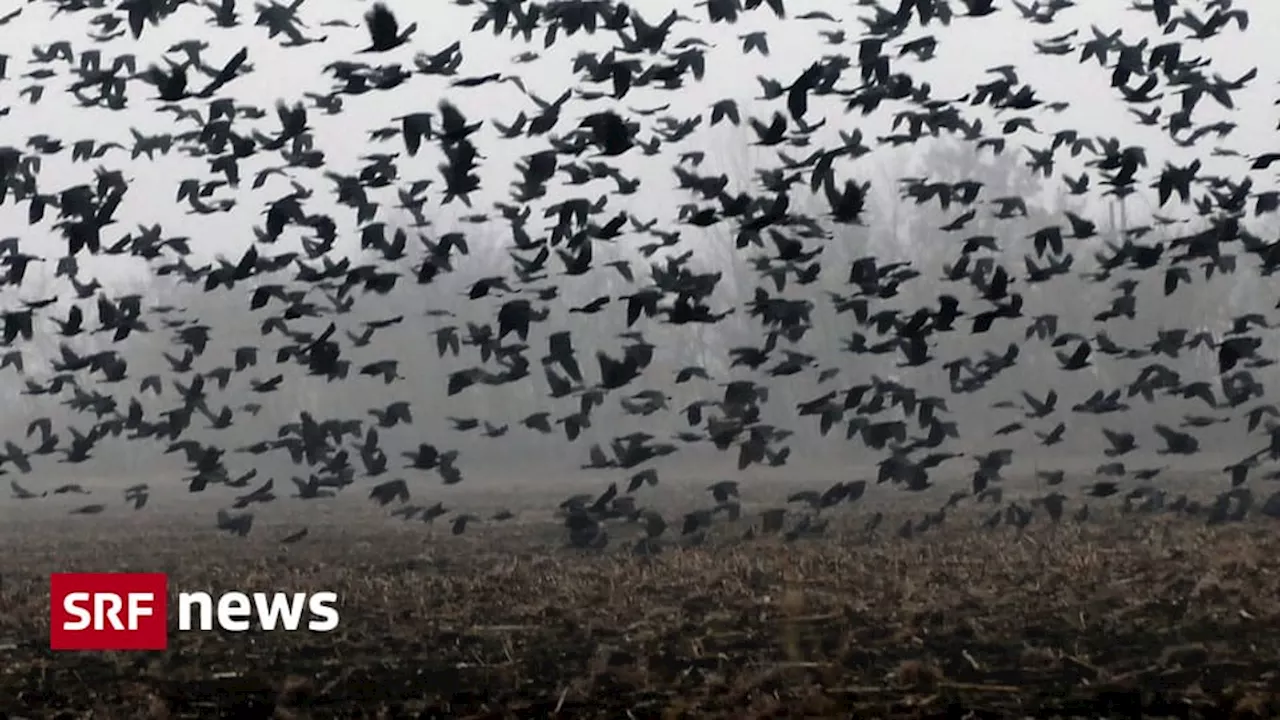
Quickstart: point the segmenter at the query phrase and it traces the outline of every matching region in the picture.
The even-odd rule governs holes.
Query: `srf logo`
[[[57,573],[50,576],[51,615],[50,646],[52,650],[166,650],[168,641],[167,624],[167,576],[162,573]]]
[[[168,618],[168,586],[166,574],[119,573],[67,574],[51,574],[51,612],[50,645],[52,650],[167,650]],[[252,592],[230,591],[214,596],[207,592],[176,592],[177,630],[183,632],[196,630],[238,633],[252,630],[297,632],[331,632],[339,626],[338,595],[332,591],[306,592]]]

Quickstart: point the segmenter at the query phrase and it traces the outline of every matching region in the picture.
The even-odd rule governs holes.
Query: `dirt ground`
[[[960,517],[912,541],[861,532],[868,511],[840,508],[829,537],[788,542],[777,536],[736,540],[754,520],[750,513],[705,545],[642,556],[623,550],[635,532],[620,526],[613,552],[565,550],[560,529],[537,517],[481,526],[454,537],[447,524],[389,521],[375,511],[264,514],[246,539],[214,532],[207,516],[195,523],[171,513],[123,512],[37,523],[39,512],[11,513],[0,538],[0,717],[208,718],[433,717],[755,718],[770,717],[1273,717],[1280,714],[1280,529],[1260,521],[1215,528],[1173,517],[1107,517],[1084,524],[1037,522],[1025,530],[978,530]],[[48,649],[48,572],[103,570],[169,571],[171,590],[334,590],[341,596],[341,627],[330,633],[174,633],[165,653],[54,653]],[[294,545],[279,543],[305,517],[311,534]]]

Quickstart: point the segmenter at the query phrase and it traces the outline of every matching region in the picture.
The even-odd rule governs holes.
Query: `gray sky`
[[[127,154],[113,153],[100,161],[71,164],[69,144],[85,137],[131,145],[131,128],[146,134],[191,130],[168,113],[157,113],[147,85],[132,86],[130,107],[122,112],[74,107],[60,90],[70,83],[66,67],[54,66],[60,76],[44,81],[23,76],[37,69],[27,48],[67,39],[78,51],[91,47],[84,35],[93,12],[52,19],[45,4],[32,4],[0,30],[0,47],[11,56],[0,90],[0,105],[13,107],[0,121],[4,142],[20,146],[27,136],[42,133],[63,139],[69,147],[44,161],[42,188],[48,193],[92,179],[96,164],[123,170],[133,188],[104,239],[109,242],[145,223],[163,223],[166,234],[191,236],[197,257],[239,256],[253,237],[252,226],[262,223],[265,204],[293,191],[287,178],[272,177],[260,191],[249,187],[258,170],[284,162],[270,153],[242,162],[240,190],[218,192],[239,202],[230,213],[195,216],[173,202],[182,177],[211,178],[207,162],[175,154],[156,161],[128,162]],[[300,48],[282,48],[253,23],[256,13],[250,3],[241,1],[242,27],[228,31],[208,26],[206,9],[186,6],[160,28],[148,27],[139,42],[125,36],[98,47],[108,65],[117,54],[136,54],[140,69],[158,61],[169,46],[195,36],[210,42],[204,61],[218,67],[244,46],[255,71],[230,83],[220,95],[268,110],[264,120],[238,120],[239,132],[278,130],[273,107],[277,99],[299,100],[305,92],[325,93],[333,85],[322,69],[331,61],[356,59],[411,67],[416,52],[435,53],[461,37],[464,77],[497,72],[519,73],[531,92],[551,101],[573,82],[570,64],[580,51],[605,52],[617,42],[611,33],[562,37],[553,48],[468,31],[478,8],[405,0],[390,3],[403,27],[415,21],[419,27],[410,45],[382,55],[354,55],[368,40],[360,18],[368,4],[307,0],[301,9],[313,35],[328,34],[328,41]],[[1210,158],[1208,145],[1192,149],[1173,147],[1161,130],[1136,126],[1117,92],[1109,87],[1110,70],[1077,63],[1078,50],[1065,58],[1034,55],[1033,41],[1077,30],[1088,38],[1091,26],[1124,30],[1126,43],[1155,31],[1149,18],[1113,0],[1079,0],[1081,7],[1064,12],[1053,26],[1033,26],[1021,20],[1011,5],[994,16],[911,30],[904,41],[932,34],[940,41],[937,58],[927,63],[900,57],[894,65],[931,84],[936,98],[959,97],[990,78],[985,69],[1011,63],[1045,102],[1067,101],[1072,107],[1059,115],[1030,111],[1041,133],[1020,132],[1008,145],[1047,148],[1053,133],[1068,127],[1148,146],[1150,165],[1143,182],[1152,180],[1166,161],[1182,166],[1200,156],[1208,168],[1238,176],[1247,161]],[[786,85],[821,54],[858,55],[856,13],[866,11],[849,3],[789,2],[791,19],[777,20],[766,9],[749,13],[736,25],[704,23],[705,10],[687,2],[645,0],[631,4],[655,24],[674,6],[699,19],[673,28],[669,46],[694,35],[708,42],[706,79],[677,92],[635,88],[620,107],[650,109],[670,102],[676,118],[694,117],[724,97],[738,100],[744,115],[770,116],[782,103],[761,103],[758,75],[773,76]],[[511,122],[519,112],[537,113],[536,105],[509,83],[473,89],[448,87],[448,78],[416,76],[394,91],[345,98],[341,115],[309,112],[317,145],[327,153],[330,171],[357,173],[361,154],[404,152],[401,139],[374,143],[367,133],[408,112],[434,111],[443,97],[457,103],[471,120],[487,122],[478,139],[485,191],[474,196],[476,212],[488,211],[492,202],[505,198],[519,156],[546,148],[545,141],[497,141],[490,121]],[[690,198],[674,189],[670,168],[678,151],[706,150],[705,174],[777,164],[775,149],[750,148],[752,131],[725,125],[702,129],[655,158],[630,152],[615,164],[644,182],[642,191],[630,197],[613,194],[611,181],[551,190],[548,197],[533,204],[536,217],[547,203],[571,197],[609,195],[609,216],[621,208],[671,227],[677,206]],[[1263,68],[1249,90],[1234,95],[1239,109],[1226,114],[1206,99],[1196,111],[1198,125],[1228,118],[1240,127],[1226,142],[1247,156],[1274,150],[1278,68]],[[1280,35],[1280,5],[1251,3],[1252,25],[1244,34],[1231,27],[1209,42],[1185,40],[1184,56],[1213,57],[1213,71],[1234,79],[1262,60]],[[895,104],[870,117],[844,113],[841,98],[814,99],[809,119],[828,118],[828,125],[813,139],[816,145],[835,143],[836,130],[861,130],[868,145],[889,131]],[[429,144],[416,158],[399,157],[402,180],[432,179],[427,213],[443,233],[465,209],[458,203],[440,210],[439,150]],[[21,235],[25,251],[61,256],[64,242],[44,225],[27,229],[24,207],[0,206],[0,236]],[[349,248],[358,243],[351,210],[332,207],[332,184],[315,170],[296,170],[295,179],[317,191],[310,212],[332,211]],[[903,153],[878,147],[874,154],[838,166],[838,177],[881,182],[885,169],[903,169]],[[82,260],[83,269],[104,279],[137,277],[143,266],[137,261]],[[569,101],[556,134],[571,130],[585,114],[615,105],[612,100]],[[755,31],[768,32],[771,56],[743,55],[740,36]],[[0,290],[2,302],[68,293],[64,287]],[[469,227],[473,247],[507,240],[505,228]],[[36,81],[50,86],[39,104],[30,105],[17,91]],[[841,16],[840,25],[794,17],[816,8]],[[840,27],[851,35],[843,45],[827,45],[818,32]],[[965,116],[982,118],[991,134],[1000,126],[987,108],[965,108]],[[1058,174],[1080,174],[1083,157],[1073,161],[1060,152]],[[1254,172],[1256,191],[1275,188],[1274,172]],[[541,54],[535,62],[515,66],[510,58],[531,48]],[[687,226],[683,232],[696,252],[705,246]],[[374,195],[389,210],[395,203],[394,191]],[[349,21],[357,27],[320,27],[333,18]],[[1180,101],[1171,95],[1160,101],[1167,115]],[[940,232],[908,240],[922,244],[941,238]],[[812,149],[785,148],[792,157],[805,157]],[[282,241],[273,252],[295,249],[291,241]],[[1152,43],[1182,38],[1182,30]],[[854,84],[853,71],[841,85]],[[822,201],[810,206],[825,213]]]
[[[1032,110],[1042,137],[1021,131],[1009,144],[1047,147],[1052,132],[1069,127],[1148,145],[1154,173],[1166,161],[1188,163],[1194,151],[1170,146],[1160,130],[1136,126],[1108,81],[1109,71],[1077,63],[1076,56],[1048,57],[1032,53],[1032,41],[1078,29],[1087,38],[1091,24],[1106,30],[1124,28],[1126,42],[1157,30],[1147,14],[1127,11],[1124,3],[1084,0],[1050,26],[1028,24],[1011,5],[992,16],[910,31],[907,40],[931,33],[940,41],[936,60],[924,64],[904,57],[894,64],[933,84],[935,97],[957,97],[986,79],[985,68],[1012,63],[1045,101],[1071,101],[1072,109],[1054,117]],[[720,98],[737,98],[745,113],[769,114],[781,105],[760,103],[757,75],[772,75],[787,84],[819,54],[842,53],[856,58],[860,25],[851,19],[867,8],[815,0],[788,2],[789,18],[781,21],[765,9],[747,13],[737,25],[706,23],[704,8],[667,0],[640,0],[630,5],[655,24],[674,6],[698,20],[674,27],[671,43],[695,35],[710,43],[705,81],[675,93],[649,88],[633,90],[621,106],[646,109],[669,102],[676,117],[692,117]],[[241,27],[229,30],[207,26],[208,10],[185,6],[158,28],[148,26],[139,42],[127,36],[97,45],[107,63],[118,54],[136,54],[140,69],[158,60],[170,45],[195,36],[210,42],[204,62],[219,66],[245,45],[255,71],[230,83],[220,94],[268,109],[267,119],[240,122],[268,133],[277,126],[271,107],[278,98],[299,99],[304,91],[323,92],[332,85],[321,69],[332,60],[349,59],[368,41],[360,19],[367,3],[306,0],[301,10],[314,35],[327,34],[328,41],[299,48],[281,48],[253,23],[256,13],[249,3],[240,2]],[[168,113],[156,113],[147,86],[134,85],[128,110],[78,109],[59,89],[69,84],[61,67],[57,78],[33,81],[22,76],[38,68],[24,48],[68,39],[79,52],[92,46],[84,34],[91,11],[50,19],[51,8],[37,2],[0,30],[0,44],[9,54],[8,81],[0,84],[0,104],[13,107],[0,124],[9,143],[40,132],[64,139],[69,149],[45,159],[42,188],[50,191],[92,178],[93,163],[70,164],[69,143],[84,136],[130,144],[130,127],[146,133],[182,130]],[[411,66],[415,52],[436,52],[461,37],[464,77],[497,72],[519,73],[531,91],[550,101],[570,84],[572,57],[583,51],[605,52],[615,41],[611,33],[562,37],[551,49],[468,30],[480,7],[414,0],[388,2],[403,26],[419,23],[410,45],[366,60]],[[239,207],[220,215],[192,216],[172,205],[177,182],[184,177],[211,177],[206,164],[175,153],[164,160],[127,162],[127,155],[112,153],[100,162],[122,169],[134,184],[109,238],[120,237],[138,222],[163,222],[168,233],[192,236],[199,255],[240,254],[266,202],[290,192],[288,180],[276,176],[257,192],[248,187],[255,170],[278,163],[278,157],[256,157],[241,166],[246,182],[233,194]],[[394,91],[345,98],[346,111],[332,116],[310,111],[318,147],[325,149],[332,171],[355,172],[360,154],[403,151],[402,141],[372,142],[366,133],[403,113],[433,109],[443,97],[457,103],[470,119],[509,122],[521,111],[536,113],[536,106],[509,83],[477,88],[448,88],[445,78],[416,76]],[[1209,42],[1185,41],[1184,56],[1211,56],[1215,70],[1232,79],[1261,61],[1280,37],[1280,4],[1249,3],[1252,25],[1244,34],[1231,27]],[[1227,114],[1203,101],[1196,117],[1201,124],[1228,117],[1240,127],[1226,142],[1249,155],[1274,149],[1277,70],[1263,67],[1249,91],[1237,94],[1238,111]],[[647,159],[631,152],[617,164],[646,181],[642,194],[612,200],[610,209],[629,208],[642,217],[661,216],[687,197],[671,190],[671,152]],[[705,125],[679,148],[707,150],[711,168],[777,162],[771,149],[745,148],[751,130],[722,125],[711,130]],[[505,194],[515,160],[545,142],[493,142],[489,122],[477,145],[487,159],[481,172],[487,192],[474,195],[478,212]],[[816,100],[810,118],[828,116],[830,125],[817,137],[832,138],[836,129],[862,129],[868,143],[888,130],[889,111],[868,118],[843,114],[839,98]],[[429,147],[416,158],[400,157],[402,179],[436,179],[430,194],[439,199],[438,150]],[[829,22],[793,18],[816,8],[836,14],[851,37],[841,46],[825,44],[817,32],[836,28]],[[843,177],[880,178],[877,165],[894,159],[891,152],[879,151],[840,168]],[[563,134],[588,112],[614,103],[572,100],[556,129]],[[743,55],[739,36],[759,29],[768,32],[771,56]],[[37,231],[25,229],[25,210],[0,207],[0,225],[33,240]],[[29,105],[16,91],[35,81],[50,86],[39,104]],[[550,193],[549,199],[609,192],[610,182]],[[301,171],[296,179],[322,193],[331,187],[316,171]],[[531,48],[542,57],[518,66],[509,59]],[[1206,159],[1208,167],[1229,171],[1241,167],[1240,162]],[[444,228],[461,205],[431,213]],[[351,213],[344,209],[335,214],[341,228],[351,228]],[[344,19],[359,27],[321,27],[322,21]],[[1269,189],[1274,177],[1255,177],[1257,190]],[[1060,172],[1081,171],[1062,155]],[[1168,113],[1179,101],[1172,95],[1161,101]],[[97,267],[99,273],[118,274],[122,268]],[[804,156],[811,150],[790,148],[792,156]]]

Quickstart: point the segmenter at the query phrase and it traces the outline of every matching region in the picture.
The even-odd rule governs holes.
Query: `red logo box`
[[[50,575],[50,649],[55,650],[167,650],[167,575],[160,573],[56,573]]]

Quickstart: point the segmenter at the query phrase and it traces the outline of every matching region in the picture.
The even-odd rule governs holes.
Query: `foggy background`
[[[186,3],[135,41],[129,34],[98,44],[84,36],[98,10],[52,15],[53,6],[35,2],[0,29],[8,64],[0,89],[0,138],[26,156],[40,155],[38,186],[46,194],[93,180],[95,166],[121,170],[131,185],[102,245],[158,222],[165,237],[190,237],[189,266],[241,257],[270,203],[292,192],[291,180],[314,192],[305,210],[332,215],[339,241],[328,257],[404,272],[394,290],[382,295],[355,290],[350,313],[335,315],[321,292],[312,291],[319,317],[288,321],[290,329],[318,333],[332,320],[352,370],[347,380],[329,382],[273,360],[285,337],[263,333],[263,323],[283,306],[248,309],[256,284],[296,286],[293,269],[208,292],[153,271],[179,258],[80,257],[79,283],[96,277],[112,296],[135,293],[210,327],[210,348],[192,364],[197,373],[230,366],[237,346],[260,346],[259,366],[207,387],[210,409],[233,408],[234,427],[212,431],[198,414],[186,436],[232,449],[269,439],[300,414],[373,420],[366,409],[410,400],[415,424],[379,431],[393,477],[406,477],[417,498],[430,500],[441,482],[436,474],[404,469],[401,454],[423,442],[459,451],[464,482],[529,487],[579,476],[622,481],[635,470],[581,471],[589,446],[642,429],[664,440],[691,427],[681,410],[698,399],[719,399],[724,381],[755,378],[772,390],[762,420],[794,431],[788,464],[769,473],[807,487],[811,478],[865,478],[885,453],[846,439],[842,422],[823,438],[816,417],[797,417],[796,404],[876,378],[893,378],[925,395],[943,395],[962,436],[941,449],[969,454],[1010,446],[1022,471],[1060,467],[1083,473],[1106,461],[1101,427],[1136,432],[1140,449],[1122,459],[1131,467],[1166,465],[1151,424],[1179,425],[1185,415],[1229,417],[1232,422],[1197,431],[1204,453],[1172,461],[1180,469],[1216,469],[1266,445],[1265,434],[1245,435],[1243,408],[1213,410],[1197,399],[1124,397],[1131,411],[1097,416],[1070,410],[1097,390],[1126,389],[1145,365],[1159,361],[1192,381],[1219,382],[1212,348],[1136,360],[1093,354],[1093,370],[1063,373],[1048,342],[1027,337],[1026,328],[1037,315],[1059,314],[1059,333],[1094,334],[1128,270],[1101,284],[1081,278],[1125,231],[1152,225],[1155,214],[1172,219],[1134,242],[1165,241],[1208,227],[1176,199],[1160,209],[1150,182],[1165,164],[1202,159],[1205,170],[1239,178],[1256,154],[1274,150],[1276,71],[1263,67],[1230,111],[1204,99],[1194,115],[1197,126],[1227,120],[1237,127],[1223,140],[1210,133],[1189,147],[1175,146],[1160,128],[1138,125],[1104,68],[1078,62],[1080,40],[1120,28],[1126,43],[1161,32],[1148,14],[1129,12],[1122,3],[1080,3],[1047,26],[1027,23],[1011,5],[995,15],[917,27],[885,46],[895,68],[932,85],[935,98],[957,98],[995,77],[986,69],[1011,63],[1041,101],[1070,103],[1063,112],[1029,111],[1038,131],[1016,130],[1000,155],[945,136],[895,148],[879,141],[906,104],[888,100],[872,114],[846,113],[840,97],[812,97],[808,120],[827,119],[808,147],[756,148],[747,117],[766,122],[783,100],[762,101],[759,74],[788,84],[821,54],[843,54],[855,59],[845,84],[855,85],[861,8],[822,2],[789,2],[786,20],[761,7],[734,24],[708,24],[704,7],[653,0],[630,3],[652,24],[674,8],[696,20],[673,25],[666,49],[695,36],[707,42],[705,77],[676,90],[634,87],[621,101],[571,69],[580,52],[605,53],[617,43],[614,32],[560,34],[554,44],[469,29],[483,6],[389,1],[402,27],[420,24],[409,45],[381,55],[355,56],[368,41],[360,16],[368,5],[307,0],[298,11],[320,43],[285,48],[254,24],[256,10],[242,2],[240,28],[212,28],[209,9]],[[789,278],[782,296],[813,301],[812,330],[784,348],[816,357],[815,367],[788,378],[768,378],[780,351],[759,372],[732,366],[732,348],[762,345],[764,332],[745,310],[757,287],[779,292],[752,264],[774,247],[736,249],[734,222],[701,229],[679,221],[678,207],[696,200],[671,173],[682,152],[706,153],[698,175],[729,174],[730,191],[760,192],[759,173],[780,168],[779,150],[795,160],[841,143],[839,132],[859,131],[872,153],[838,162],[837,176],[872,183],[863,227],[822,224],[831,235],[822,245],[822,273],[808,286]],[[257,173],[286,163],[265,149],[240,161],[240,187],[219,187],[204,201],[235,200],[229,211],[195,215],[173,198],[183,178],[213,179],[208,157],[189,157],[181,140],[153,160],[128,158],[136,136],[198,132],[199,125],[158,110],[153,88],[133,80],[125,109],[79,108],[65,91],[89,48],[100,52],[102,65],[132,54],[138,70],[184,54],[170,47],[194,37],[207,42],[201,60],[217,69],[243,46],[254,69],[217,93],[267,114],[234,120],[238,133],[279,131],[274,102],[304,102],[323,168],[291,168],[253,187]],[[108,336],[59,337],[54,321],[79,303],[90,328],[98,326],[93,298],[78,300],[67,278],[53,273],[66,243],[52,226],[57,213],[28,225],[28,206],[10,197],[0,207],[0,236],[21,238],[21,250],[47,259],[30,267],[21,288],[0,289],[3,308],[57,295],[57,302],[37,312],[36,337],[6,349],[21,349],[26,373],[4,368],[0,436],[29,449],[28,422],[47,416],[64,440],[69,426],[86,432],[95,419],[64,407],[70,386],[55,397],[29,394],[26,382],[49,383],[61,342],[81,353],[113,347],[129,362],[128,377],[116,385],[80,378],[81,390],[140,399],[150,418],[179,404],[166,354],[182,356],[158,315],[143,313],[152,330],[113,344]],[[511,276],[511,229],[493,205],[501,201],[532,210],[525,230],[535,238],[549,234],[548,207],[570,198],[605,199],[600,225],[621,211],[660,229],[681,231],[682,243],[645,258],[641,247],[657,239],[629,226],[614,242],[597,242],[592,272],[568,278],[553,250],[548,277],[531,287],[560,286],[547,321],[535,324],[527,340],[530,376],[501,387],[473,386],[450,398],[445,390],[450,373],[481,364],[475,347],[440,357],[433,330],[494,322],[505,296],[468,300],[465,294],[480,277]],[[934,363],[904,369],[900,352],[852,354],[842,347],[858,331],[872,344],[886,339],[834,309],[829,292],[849,294],[849,263],[862,256],[911,261],[920,274],[891,299],[872,301],[871,311],[936,307],[939,294],[954,294],[967,311],[987,310],[970,285],[940,279],[967,236],[996,235],[1002,250],[992,255],[1018,279],[1012,290],[1024,294],[1023,318],[974,336],[964,316],[954,332],[930,339]],[[512,202],[513,165],[605,107],[642,122],[642,142],[666,132],[659,118],[706,116],[687,136],[649,156],[637,149],[604,161],[641,185],[628,195],[609,177],[574,186],[563,171],[544,197]],[[1237,315],[1271,312],[1278,298],[1252,256],[1241,253],[1234,274],[1209,277],[1193,267],[1193,284],[1166,298],[1160,290],[1167,256],[1138,290],[1137,317],[1106,321],[1106,334],[1124,347],[1147,347],[1160,329],[1187,328],[1221,337]],[[539,360],[556,330],[570,330],[589,384],[597,377],[595,350],[619,356],[619,332],[640,330],[656,352],[641,380],[608,395],[576,442],[567,441],[561,419],[578,412],[577,396],[551,400]],[[482,184],[470,202],[441,205],[440,149],[431,141],[410,158],[399,135],[380,141],[370,135],[405,113],[431,110],[445,97],[483,127],[475,134]],[[183,491],[181,454],[164,455],[164,441],[121,439],[101,440],[90,461],[76,466],[42,456],[30,476],[7,473],[37,493],[67,481],[105,489],[140,482]],[[624,296],[645,286],[649,263],[692,250],[692,270],[724,273],[711,308],[737,311],[719,324],[670,327],[645,317],[627,328]],[[1032,173],[1023,146],[1046,149],[1057,131],[1069,128],[1148,148],[1141,190],[1122,204],[1103,195],[1090,154],[1059,149],[1051,178]],[[343,96],[342,112],[329,115],[314,102],[338,85],[323,68],[337,59],[412,66],[415,53],[435,53],[459,39],[464,62],[454,78],[416,74],[395,89]],[[365,189],[390,237],[400,228],[409,233],[407,257],[393,263],[360,246],[360,226],[325,174],[356,175],[378,153],[395,154],[400,177],[389,187]],[[1185,57],[1212,58],[1208,71],[1235,79],[1257,64],[1280,37],[1280,7],[1253,2],[1250,28],[1199,42],[1176,30]],[[1098,236],[1067,241],[1074,272],[1035,286],[1022,281],[1032,232],[1063,221],[1063,209],[1094,219]],[[542,138],[499,139],[494,126],[540,109],[510,81],[475,88],[449,87],[450,79],[518,73],[530,93],[550,103],[569,87],[606,96],[569,99],[554,130]],[[958,233],[939,230],[965,210],[903,197],[902,177],[984,181],[977,217]],[[738,453],[683,442],[679,453],[653,463],[667,481],[732,478]],[[1017,364],[976,393],[952,393],[942,363],[1004,350],[1012,343],[1021,348]],[[449,232],[465,232],[471,252],[427,286],[413,282],[423,252],[417,234],[435,241]],[[227,452],[228,471],[277,478],[277,494],[291,492],[287,477],[307,473],[280,450],[262,455]],[[1051,386],[1061,395],[1056,412],[1036,421],[991,405],[1029,393],[1042,399]],[[667,393],[669,408],[641,418],[621,411],[618,399],[646,388]],[[396,190],[430,178],[422,226],[400,204]],[[84,137],[124,146],[88,163],[72,161],[69,146]],[[75,50],[74,62],[35,63],[27,48],[67,40]],[[391,384],[357,374],[364,363],[396,358],[404,380]],[[450,418],[479,418],[510,429],[499,439],[454,430]],[[1011,115],[966,105],[963,116],[995,136]],[[1033,42],[1077,30],[1072,52],[1058,57],[1035,53]],[[744,125],[710,124],[710,105],[728,97],[738,102]],[[360,334],[362,322],[397,317],[402,323],[376,332],[370,345],[353,349],[345,333]],[[1026,200],[1026,217],[994,219],[990,199],[1016,195]],[[938,39],[936,58],[924,63],[897,48],[927,34]],[[262,254],[302,250],[303,231],[293,226]],[[1246,219],[1247,230],[1270,241],[1279,229],[1273,214]],[[791,212],[828,213],[824,199],[794,192]],[[1029,431],[1046,432],[1062,420],[1068,427],[1062,444],[1041,448]],[[541,409],[550,412],[554,433],[543,436],[519,423]],[[743,53],[741,35],[766,31],[770,54]],[[1093,175],[1087,195],[1070,196],[1061,177]],[[567,312],[604,294],[615,300],[595,316]],[[138,394],[140,379],[156,372],[166,379],[161,395]],[[43,154],[26,138],[40,134],[63,140],[62,150]],[[703,365],[713,379],[674,383],[677,370]],[[1254,192],[1275,190],[1275,171],[1254,171]],[[279,391],[256,394],[249,382],[284,375]],[[967,475],[974,463],[960,458],[936,474]],[[629,260],[637,282],[629,283],[606,262]],[[1172,113],[1181,99],[1162,83],[1160,106]],[[841,23],[798,18],[813,9],[832,13]],[[1017,420],[1027,430],[992,438],[993,431]],[[836,44],[818,34],[843,29],[848,37]],[[1250,371],[1269,388],[1273,368]],[[207,114],[208,99],[179,103]],[[43,85],[38,103],[18,90]],[[819,369],[839,369],[835,377],[819,384]],[[528,63],[510,60],[526,50],[540,56]],[[453,318],[427,317],[427,310],[450,310]]]

